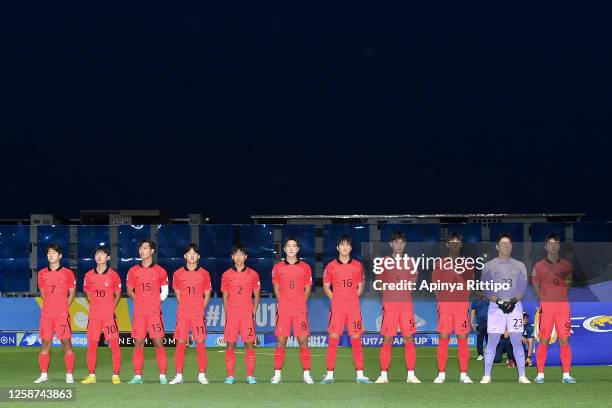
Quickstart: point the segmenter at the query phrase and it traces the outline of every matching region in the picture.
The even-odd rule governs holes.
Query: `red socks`
[[[44,354],[40,353],[38,357],[40,372],[43,373],[48,373],[48,370],[50,362],[50,355],[47,353]]]
[[[468,369],[469,359],[469,353],[468,340],[467,338],[461,339],[457,338],[458,346],[458,356],[460,371],[462,373],[467,373]]]
[[[156,353],[156,359],[160,374],[165,375],[167,370],[167,358],[166,351],[164,347],[160,347],[155,349]]]
[[[75,357],[74,353],[71,351],[64,355],[64,359],[67,373],[72,374],[74,370],[75,362]]]
[[[337,351],[337,349],[339,342],[339,337],[329,337],[327,351],[326,355],[327,369],[329,371],[333,371],[334,369]]]
[[[437,363],[439,372],[445,372],[447,360],[448,352],[449,338],[441,338],[440,336],[437,351]],[[408,366],[408,358],[406,353],[406,363]]]
[[[95,374],[96,369],[97,351],[97,343],[93,342],[92,342],[88,344],[88,346],[86,354],[86,360],[89,373],[90,374]]]
[[[235,349],[233,349],[227,348],[226,351],[225,356],[225,360],[227,375],[229,377],[234,377],[235,363],[236,356],[235,355]]]
[[[205,345],[205,343],[201,342],[203,343],[196,343],[197,358],[197,362],[199,370],[200,373],[204,373],[206,372],[207,364],[207,355]]]
[[[356,370],[363,370],[364,362],[362,343],[360,338],[351,338],[352,353],[354,364]]]
[[[142,370],[144,363],[144,347],[135,347],[133,352],[132,361],[135,375],[140,375],[142,374]]]
[[[566,345],[560,345],[560,356],[562,367],[563,373],[569,373],[571,366],[571,360],[572,356],[571,351],[569,344],[564,344]],[[538,360],[538,365],[539,363],[539,358]]]
[[[544,373],[544,369],[546,361],[547,355],[548,344],[539,343],[536,352],[536,362],[537,370],[538,374]]]
[[[303,370],[310,370],[311,363],[311,359],[310,352],[308,347],[300,347],[300,358]]]
[[[177,342],[176,345],[175,356],[174,354],[175,369],[177,374],[182,374],[183,372],[184,363],[185,355],[185,350],[187,345],[185,343]]]
[[[406,367],[408,371],[414,371],[416,363],[416,348],[413,341],[408,341],[410,342],[405,342],[405,357]]]
[[[121,366],[121,353],[118,339],[114,339],[109,341],[109,345],[111,349],[112,356],[113,374],[115,375],[119,375],[120,370]]]
[[[380,354],[380,365],[381,371],[388,371],[390,364],[391,360],[392,348],[392,344],[390,343],[383,343],[381,347]]]
[[[281,347],[277,347],[274,354],[274,369],[276,370],[280,370],[282,369],[285,357],[285,348]]]
[[[251,349],[245,349],[245,361],[247,377],[252,376],[254,372],[256,359],[255,351],[252,347]]]

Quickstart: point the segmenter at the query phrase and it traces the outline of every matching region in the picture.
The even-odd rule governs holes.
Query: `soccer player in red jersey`
[[[534,291],[540,300],[539,321],[539,342],[536,352],[537,377],[533,382],[540,384],[544,383],[544,370],[548,346],[554,326],[556,329],[560,347],[560,356],[563,374],[562,383],[573,384],[577,381],[570,376],[571,360],[571,352],[569,341],[571,330],[570,305],[567,296],[568,289],[572,281],[573,268],[570,262],[560,257],[560,237],[555,233],[547,235],[544,246],[547,253],[545,258],[537,262],[534,266],[532,276],[532,282]]]
[[[144,346],[147,332],[155,347],[156,359],[160,374],[160,384],[167,384],[166,374],[167,364],[167,358],[165,349],[163,345],[164,329],[161,311],[161,302],[165,300],[168,294],[168,278],[166,270],[154,262],[153,257],[155,250],[155,243],[149,240],[142,240],[139,246],[139,252],[141,263],[130,268],[127,275],[127,293],[134,302],[132,329],[132,336],[135,341],[133,356],[134,377],[127,383],[132,384],[142,384],[141,374],[144,363]]]
[[[277,345],[274,356],[274,365],[275,371],[271,384],[279,384],[281,380],[281,373],[284,361],[287,338],[290,334],[292,329],[298,340],[303,373],[303,381],[308,384],[314,383],[310,373],[310,353],[308,347],[309,325],[307,310],[307,300],[311,293],[312,279],[312,272],[310,266],[297,257],[299,250],[298,240],[291,235],[285,241],[284,249],[286,257],[274,266],[272,273],[272,281],[276,298],[278,299],[276,329]]]
[[[469,357],[468,336],[470,330],[469,305],[470,290],[467,285],[474,280],[473,266],[465,265],[465,258],[459,257],[462,246],[462,237],[456,233],[451,233],[447,243],[449,255],[435,263],[435,269],[432,276],[432,283],[438,283],[442,285],[454,285],[454,288],[444,288],[435,292],[438,302],[438,325],[439,341],[437,350],[438,370],[438,376],[434,379],[434,383],[440,384],[445,382],[445,371],[447,360],[450,334],[454,332],[457,338],[460,373],[459,383],[473,383],[467,374]]]
[[[224,336],[227,346],[225,360],[227,372],[225,384],[234,384],[235,351],[238,335],[240,335],[245,347],[245,360],[248,384],[256,384],[258,380],[253,376],[256,359],[254,345],[256,338],[254,317],[260,301],[260,281],[257,272],[245,265],[247,257],[247,249],[243,246],[238,244],[233,247],[231,254],[234,266],[223,273],[221,284],[225,314],[225,325]]]
[[[87,329],[88,348],[86,357],[89,374],[81,383],[86,384],[96,383],[96,371],[97,349],[100,333],[104,332],[105,339],[109,344],[112,353],[113,375],[111,379],[113,384],[121,384],[119,376],[121,361],[121,356],[119,342],[119,334],[114,312],[121,298],[121,279],[116,271],[108,266],[108,261],[110,257],[110,250],[104,246],[98,246],[95,251],[95,256],[96,267],[85,274],[83,288],[89,304],[89,315]]]
[[[66,383],[74,383],[73,375],[75,358],[72,348],[71,339],[72,334],[69,307],[75,297],[76,283],[74,274],[69,268],[63,267],[59,264],[63,254],[62,247],[52,242],[47,248],[47,257],[49,266],[38,271],[38,284],[41,296],[43,302],[40,321],[40,338],[42,342],[39,357],[40,377],[33,382],[37,384],[48,382],[48,370],[50,359],[49,352],[54,335],[60,340],[64,353],[64,359],[66,367]]]
[[[404,341],[404,352],[408,383],[421,383],[414,373],[416,362],[416,348],[412,337],[416,332],[416,325],[412,300],[411,290],[407,288],[393,290],[383,287],[382,294],[382,300],[383,312],[381,326],[381,333],[383,337],[383,341],[380,352],[380,359],[381,373],[375,383],[388,383],[388,370],[390,366],[393,341],[398,332],[398,326]],[[380,277],[383,284],[400,284],[409,282],[415,283],[418,276],[413,260],[405,255],[406,239],[405,234],[399,230],[391,234],[389,238],[389,244],[391,251],[391,258],[395,260],[399,259],[406,260],[391,268],[385,267]]]
[[[365,283],[364,272],[361,262],[351,257],[352,245],[352,238],[343,234],[337,241],[338,258],[326,265],[323,280],[324,291],[331,301],[331,306],[328,327],[329,338],[326,358],[327,362],[327,373],[320,384],[330,384],[334,382],[333,376],[339,338],[343,332],[346,325],[351,340],[352,352],[354,364],[356,371],[356,382],[361,383],[373,383],[363,373],[363,351],[361,341],[361,337],[363,333],[363,325],[360,308],[359,297],[363,292]]]
[[[188,344],[190,330],[193,338],[196,343],[197,361],[199,370],[198,381],[202,384],[210,383],[206,377],[207,357],[205,346],[206,332],[206,326],[204,320],[204,313],[211,296],[211,281],[209,272],[197,264],[200,258],[200,252],[196,244],[192,243],[184,249],[185,266],[175,271],[173,275],[173,287],[178,304],[177,317],[174,335],[176,342],[175,360],[176,376],[169,384],[183,384],[183,370],[185,354],[185,350]]]

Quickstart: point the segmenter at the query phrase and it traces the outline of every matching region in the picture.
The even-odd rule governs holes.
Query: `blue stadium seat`
[[[274,231],[274,227],[269,224],[257,224],[255,225],[240,225],[239,230],[239,241],[246,247],[250,258],[257,257],[268,258],[266,257],[274,258],[275,254],[273,231]]]
[[[489,242],[496,242],[498,236],[503,233],[510,233],[512,237],[513,242],[524,242],[524,235],[523,231],[524,225],[523,223],[497,223],[495,224],[489,224]]]
[[[249,257],[246,262],[247,266],[254,270],[258,273],[260,280],[261,290],[265,292],[273,292],[272,279],[272,269],[274,265],[275,261],[273,258],[253,258]]]
[[[573,238],[574,242],[609,242],[609,228],[610,224],[602,222],[582,222],[578,223],[573,223]]]
[[[4,258],[0,260],[0,269],[3,282],[2,284],[4,288],[3,291],[8,292],[26,292],[30,291],[30,280],[31,274],[29,268],[29,259],[21,258]]]
[[[380,224],[381,237],[381,241],[387,242],[391,233],[395,231],[402,231],[406,236],[408,242],[424,243],[427,242],[440,242],[440,224]]]
[[[312,225],[285,224],[281,226],[281,242],[284,242],[288,236],[294,236],[299,240],[300,246],[299,256],[302,258],[315,258],[315,227]],[[282,247],[281,249],[280,259],[284,257],[284,253],[282,253]],[[314,269],[314,265],[310,266]]]
[[[184,224],[182,225],[162,225],[157,228],[157,255],[158,259],[183,259],[184,252],[184,248],[193,241],[191,234],[191,226]]]
[[[110,234],[108,226],[77,226],[77,270],[75,271],[77,280],[77,290],[82,292],[83,280],[86,272],[95,267],[95,261],[94,257],[95,253],[95,248],[99,246],[106,246],[110,249]]]
[[[477,243],[482,242],[482,224],[478,223],[460,223],[455,224],[447,224],[447,237],[454,232],[461,235],[464,243]]]
[[[44,267],[48,266],[46,248],[50,243],[55,243],[61,246],[63,250],[63,258],[61,262],[62,266],[69,267],[70,251],[70,237],[69,226],[63,225],[39,225],[37,228],[38,249],[37,250],[37,269],[41,269]]]
[[[565,223],[533,223],[531,226],[531,239],[533,243],[538,243],[542,244],[544,241],[546,236],[551,233],[555,233],[560,236],[561,240],[565,242]]]
[[[199,228],[199,244],[202,256],[202,257],[215,258],[229,258],[233,244],[233,225],[201,225]]]
[[[118,227],[118,272],[124,282],[126,278],[129,268],[139,263],[140,262],[138,250],[139,243],[144,239],[150,239],[151,235],[151,230],[149,225],[140,226],[128,225],[122,225]]]
[[[349,225],[339,224],[323,225],[323,257],[324,263],[329,262],[337,257],[337,241],[340,236],[345,234],[351,236],[352,240],[352,256],[358,259],[362,260],[362,251],[361,244],[370,242],[369,235],[369,225],[365,224]]]

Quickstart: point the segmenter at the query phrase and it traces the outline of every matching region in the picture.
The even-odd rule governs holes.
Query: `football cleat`
[[[235,382],[235,378],[233,376],[229,376],[225,378],[224,384],[234,384]]]
[[[135,376],[127,383],[130,384],[142,384],[142,378],[140,377]]]
[[[95,384],[96,382],[96,377],[94,376],[86,376],[81,382],[81,384]]]
[[[491,383],[491,377],[489,376],[483,376],[480,382],[480,384],[487,384]]]
[[[571,376],[569,377],[562,378],[561,382],[565,384],[576,384],[576,380],[572,377]]]

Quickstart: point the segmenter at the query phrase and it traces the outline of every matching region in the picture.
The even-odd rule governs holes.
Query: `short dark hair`
[[[510,233],[506,232],[503,233],[499,234],[496,240],[496,243],[499,244],[499,243],[501,240],[501,239],[505,238],[509,239],[512,244],[512,237]]]
[[[391,233],[389,237],[389,242],[392,242],[399,239],[400,240],[407,241],[405,233],[401,231],[395,231]]]
[[[103,252],[108,256],[112,255],[111,254],[111,250],[107,247],[109,246],[101,245],[97,247],[96,248],[94,254],[98,253],[99,252]]]
[[[140,243],[138,247],[139,248],[144,244],[146,243],[149,244],[150,249],[155,250],[156,248],[155,242],[152,241],[147,239],[143,239]]]
[[[58,253],[58,254],[63,255],[63,251],[62,247],[58,244],[54,242],[52,242],[46,247],[46,251],[53,250]]]
[[[337,245],[339,245],[343,242],[345,242],[349,245],[352,245],[352,238],[348,235],[344,234],[340,236],[337,241]]]
[[[561,241],[560,235],[556,233],[549,233],[546,237],[544,242],[546,243],[551,240],[553,240],[559,242]]]
[[[447,238],[447,241],[456,240],[460,240],[458,241],[463,242],[463,238],[462,235],[456,232],[452,232]]]
[[[283,248],[284,247],[285,247],[289,241],[293,241],[296,242],[297,246],[300,247],[300,244],[298,240],[295,236],[291,235],[284,240]]]
[[[200,251],[196,243],[189,243],[184,249],[184,254],[186,254],[191,250],[192,250],[199,255],[200,253]]]
[[[232,255],[236,254],[237,252],[241,252],[245,254],[245,255],[249,255],[248,254],[246,247],[240,243],[237,243],[232,247],[231,254]]]

